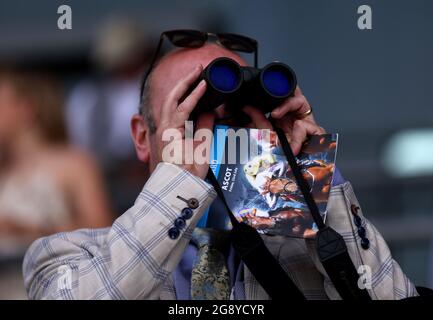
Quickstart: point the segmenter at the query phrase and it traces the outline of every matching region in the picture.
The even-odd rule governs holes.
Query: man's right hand
[[[203,69],[202,65],[197,65],[192,71],[179,81],[175,87],[171,90],[162,106],[160,123],[157,129],[156,134],[158,146],[158,154],[161,161],[175,163],[196,176],[204,179],[209,168],[209,154],[205,154],[207,158],[205,163],[197,162],[191,154],[187,154],[192,150],[186,150],[185,135],[185,123],[189,118],[191,113],[206,90],[206,82],[201,80],[191,93],[183,99],[190,88],[198,79]],[[215,117],[213,113],[202,113],[197,118],[195,125],[195,130],[204,129],[212,130]],[[170,150],[174,145],[176,150],[182,150],[180,157],[167,159],[164,159],[164,149],[170,143]],[[170,141],[163,141],[163,135],[166,130],[173,130],[177,130],[181,133],[175,138]],[[210,150],[211,139],[205,139],[204,141],[192,142],[194,151],[198,145],[205,144],[201,149]],[[187,156],[191,160],[192,156],[192,161],[186,161]],[[173,137],[177,136],[169,134]]]

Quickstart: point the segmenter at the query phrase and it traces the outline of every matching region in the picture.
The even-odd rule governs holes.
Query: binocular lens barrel
[[[296,86],[296,77],[293,71],[287,66],[283,64],[275,62],[268,65],[262,69],[261,76],[261,81],[262,87],[266,90],[268,94],[276,98],[286,98],[293,94]]]
[[[216,90],[222,93],[226,94],[231,93],[239,89],[242,83],[242,73],[241,68],[238,63],[233,60],[225,58],[220,58],[215,60],[207,67],[206,72],[206,77],[209,84]]]
[[[208,87],[205,94],[200,101],[200,110],[209,110],[215,108],[225,102],[230,102],[234,107],[248,104],[256,106],[262,109],[265,113],[271,111],[285,99],[293,94],[297,84],[296,75],[290,67],[280,62],[274,62],[267,65],[262,69],[246,66],[241,66],[234,60],[226,57],[222,57],[214,60],[206,67],[201,78],[206,80]]]

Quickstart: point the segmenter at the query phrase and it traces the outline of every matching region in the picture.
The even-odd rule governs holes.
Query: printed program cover
[[[268,130],[237,128],[218,125],[215,129],[211,154],[211,167],[222,189],[227,202],[233,213],[239,221],[246,223],[257,229],[260,233],[305,238],[314,236],[317,231],[316,226],[295,180],[282,149],[277,143],[277,137],[275,132]],[[326,217],[326,209],[329,192],[332,182],[335,163],[338,134],[325,134],[311,137],[304,145],[297,159],[304,177],[310,185],[312,194],[324,220]],[[214,203],[206,214],[211,218],[210,212],[217,210],[221,216],[221,205],[216,209]]]

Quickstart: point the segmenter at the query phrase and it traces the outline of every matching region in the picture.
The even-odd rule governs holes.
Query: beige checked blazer
[[[171,273],[176,267],[191,237],[192,231],[205,210],[217,196],[212,186],[175,165],[161,162],[149,179],[132,207],[114,222],[110,228],[100,229],[85,229],[67,233],[62,233],[37,240],[29,249],[25,257],[23,268],[26,288],[30,299],[176,299]],[[363,215],[362,210],[358,211],[371,246],[365,251],[361,246],[353,220],[352,205],[360,207],[349,182],[347,182],[331,189],[327,210],[328,214],[326,224],[332,227],[344,237],[351,257],[356,267],[367,264],[371,269],[371,287],[368,291],[372,299],[397,299],[417,295],[416,289],[403,272],[397,262],[393,260],[390,250],[381,235]],[[265,242],[282,266],[308,299],[340,299],[317,258],[314,240],[263,236]],[[200,204],[178,238],[173,240],[167,235],[169,230],[186,204],[176,196],[186,199],[197,198]],[[248,270],[244,268],[245,299],[270,299]]]

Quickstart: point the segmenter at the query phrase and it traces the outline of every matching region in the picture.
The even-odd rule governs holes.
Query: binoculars
[[[294,72],[290,67],[283,63],[277,62],[273,62],[260,69],[248,66],[241,66],[234,60],[226,57],[222,57],[214,60],[205,68],[197,83],[204,79],[207,83],[207,88],[205,93],[196,106],[194,113],[212,110],[225,102],[227,109],[234,113],[241,110],[236,110],[246,105],[250,105],[258,108],[266,114],[270,112],[284,100],[293,94],[297,85],[297,80]]]

